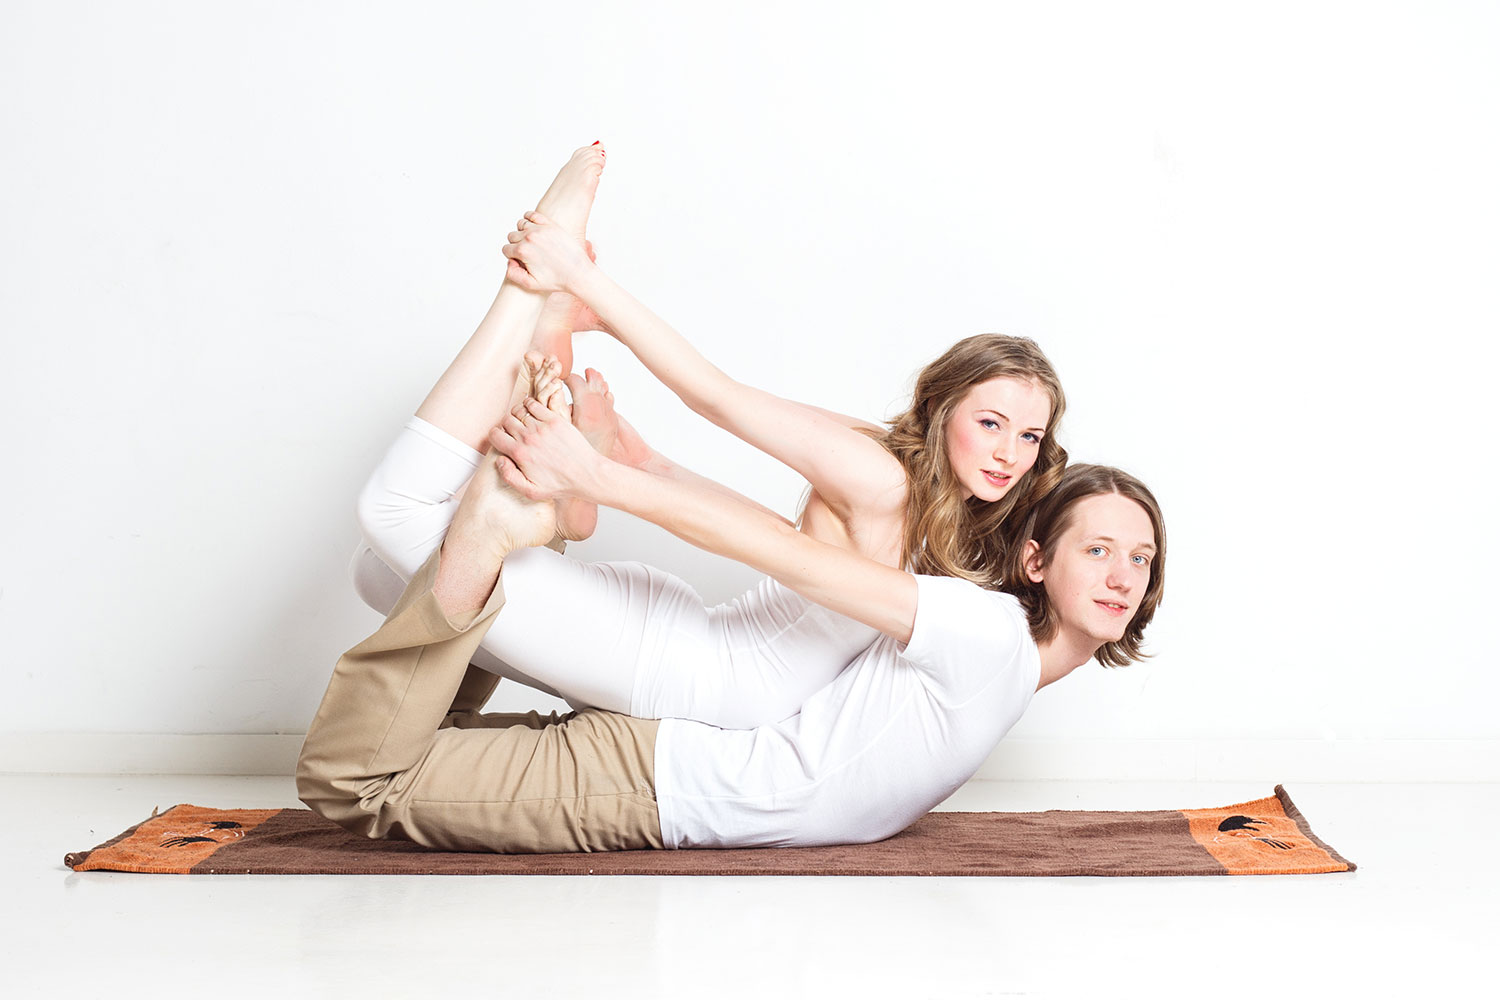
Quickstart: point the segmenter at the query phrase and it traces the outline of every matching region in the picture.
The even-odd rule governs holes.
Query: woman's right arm
[[[846,519],[871,510],[899,509],[905,502],[905,474],[898,462],[876,441],[852,428],[854,422],[815,407],[793,402],[735,380],[711,363],[685,338],[598,269],[571,240],[543,220],[514,235],[506,255],[519,263],[509,271],[515,281],[526,280],[515,272],[538,279],[539,288],[553,283],[584,301],[653,374],[695,412],[795,470],[806,479],[836,514]]]

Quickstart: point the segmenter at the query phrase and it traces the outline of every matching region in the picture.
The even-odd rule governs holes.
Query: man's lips
[[[1096,600],[1095,603],[1105,610],[1108,613],[1115,616],[1121,616],[1125,614],[1129,611],[1129,607],[1119,602],[1100,600]]]

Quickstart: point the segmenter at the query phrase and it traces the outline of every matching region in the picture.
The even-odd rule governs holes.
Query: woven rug
[[[182,804],[156,814],[92,850],[67,854],[63,862],[76,871],[103,870],[168,874],[540,874],[992,876],[1128,876],[1306,874],[1353,871],[1355,867],[1317,837],[1279,784],[1271,797],[1215,809],[1147,811],[934,812],[898,835],[874,844],[832,847],[617,852],[585,854],[507,855],[434,851],[405,842],[360,839],[306,809],[224,810]]]

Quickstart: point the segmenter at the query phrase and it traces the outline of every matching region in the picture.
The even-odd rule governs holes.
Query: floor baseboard
[[[1005,740],[990,756],[975,777],[990,780],[1049,780],[1094,781],[1127,780],[1286,782],[1500,782],[1500,740]]]
[[[1064,740],[1016,739],[1003,742],[975,775],[980,780],[1350,782],[1500,782],[1500,740]],[[303,738],[301,734],[148,734],[0,733],[0,772],[54,774],[131,774],[292,775]]]

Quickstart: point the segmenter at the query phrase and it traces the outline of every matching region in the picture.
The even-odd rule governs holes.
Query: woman
[[[516,320],[520,291],[556,291],[540,314],[533,346],[563,351],[575,325],[606,326],[695,410],[799,471],[812,487],[797,527],[808,536],[890,566],[996,585],[1006,553],[1003,526],[1054,484],[1067,457],[1052,435],[1065,403],[1052,366],[1031,341],[993,335],[965,339],[922,371],[909,409],[887,431],[741,385],[711,366],[687,341],[602,276],[591,260],[581,232],[604,159],[598,146],[577,152],[542,201],[558,222],[541,212],[527,214],[505,251],[512,261],[495,307],[388,453],[361,496],[360,521],[368,546],[355,556],[356,587],[382,613],[440,542],[485,443],[483,421],[496,422],[494,389],[515,366],[524,318]],[[681,717],[729,727],[750,727],[787,717],[877,637],[874,629],[823,608],[770,579],[731,604],[709,609],[684,581],[637,563],[587,564],[544,551],[525,551],[506,565],[510,596],[475,659],[483,668],[585,704],[648,718]],[[591,371],[587,379],[570,376],[574,421],[598,450],[674,484],[708,485],[743,503],[751,502],[688,472],[650,449],[614,413],[606,385]],[[593,505],[576,499],[561,501],[556,517],[560,536],[578,539],[593,529]],[[536,354],[524,383],[534,392],[558,373]],[[563,621],[588,621],[586,630]]]

